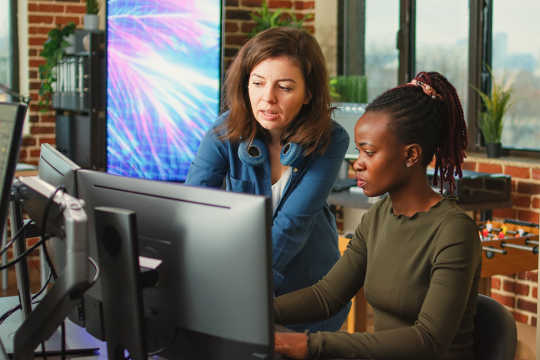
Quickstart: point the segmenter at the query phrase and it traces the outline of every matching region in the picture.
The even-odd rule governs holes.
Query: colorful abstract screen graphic
[[[220,65],[221,0],[107,0],[107,173],[125,176],[159,180],[184,181],[190,164],[195,155],[202,137],[217,117],[219,105]]]

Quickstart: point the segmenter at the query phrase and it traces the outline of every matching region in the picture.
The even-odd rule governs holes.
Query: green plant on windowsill
[[[43,51],[39,54],[46,59],[46,63],[39,66],[38,70],[40,78],[42,82],[39,91],[39,95],[43,98],[38,103],[41,112],[46,112],[49,108],[51,100],[51,95],[53,91],[52,84],[57,81],[55,70],[58,61],[62,59],[65,53],[65,49],[71,45],[66,39],[69,35],[73,34],[76,26],[73,22],[70,22],[62,28],[59,27],[48,32],[48,38],[44,44]]]
[[[362,103],[367,103],[367,76],[363,75],[355,75],[343,76],[339,75],[330,79],[329,83],[331,95],[334,101],[339,102]]]
[[[100,4],[99,0],[86,0],[86,14],[95,15],[97,15],[99,12],[100,8]]]
[[[497,82],[489,66],[488,69],[492,81],[491,92],[487,94],[478,89],[473,87],[481,97],[484,107],[485,108],[479,112],[478,123],[486,144],[486,148],[488,153],[488,157],[500,157],[501,141],[504,124],[504,115],[513,104],[510,100],[514,89],[511,85],[507,86],[507,79],[504,75],[500,82]]]
[[[285,26],[290,26],[306,30],[303,22],[313,19],[313,14],[307,14],[301,19],[297,19],[296,16],[285,8],[277,8],[275,12],[270,12],[267,4],[265,0],[262,0],[262,10],[255,13],[250,14],[252,19],[256,24],[250,35],[251,38],[261,32],[270,28]],[[288,18],[282,18],[282,14],[288,14]]]

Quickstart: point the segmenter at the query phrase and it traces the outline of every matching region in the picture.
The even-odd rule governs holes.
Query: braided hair
[[[423,151],[422,166],[427,167],[435,155],[435,170],[433,184],[438,186],[438,174],[440,173],[440,190],[442,195],[444,182],[449,183],[451,194],[456,187],[454,179],[454,175],[462,177],[461,165],[464,159],[468,141],[468,135],[462,107],[456,89],[444,76],[436,72],[420,72],[411,83],[399,86],[387,91],[378,97],[366,107],[366,112],[378,112],[383,113],[389,117],[388,130],[393,133],[399,143],[406,145],[416,143],[420,145]]]

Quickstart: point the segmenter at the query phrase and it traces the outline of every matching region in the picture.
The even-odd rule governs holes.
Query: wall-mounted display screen
[[[190,163],[196,154],[201,139],[218,115],[221,66],[221,0],[107,0],[107,173],[125,176],[158,180],[179,181],[185,180]]]

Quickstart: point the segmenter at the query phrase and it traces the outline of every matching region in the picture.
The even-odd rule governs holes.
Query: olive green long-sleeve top
[[[308,358],[425,359],[449,359],[474,360],[472,334],[481,268],[481,246],[476,223],[455,204],[455,198],[445,198],[426,212],[420,212],[411,217],[393,215],[391,199],[387,196],[372,207],[364,216],[342,257],[324,278],[314,286],[275,298],[274,306],[276,323],[284,325],[310,322],[334,316],[363,286],[367,300],[374,309],[374,333],[320,332],[308,335]]]

